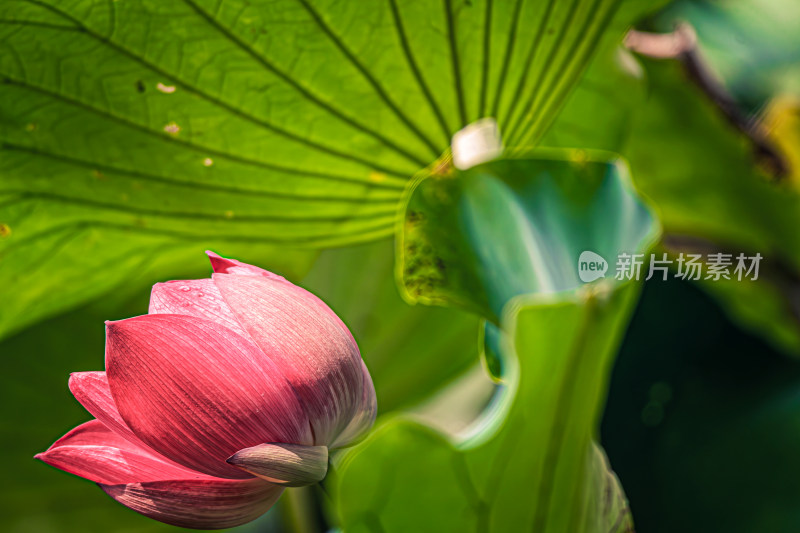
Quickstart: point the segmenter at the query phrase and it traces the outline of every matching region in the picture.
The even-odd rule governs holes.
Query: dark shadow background
[[[733,325],[713,300],[693,284],[674,279],[647,283],[614,368],[602,430],[602,442],[629,498],[638,533],[695,532],[785,533],[800,531],[800,364],[774,351],[767,343]]]

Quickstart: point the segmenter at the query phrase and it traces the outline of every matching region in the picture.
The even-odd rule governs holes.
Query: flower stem
[[[318,518],[319,511],[316,507],[315,499],[310,487],[299,487],[295,488],[288,488],[285,492],[282,498],[283,506],[283,521],[287,531],[294,533],[322,533],[323,529],[320,526]]]

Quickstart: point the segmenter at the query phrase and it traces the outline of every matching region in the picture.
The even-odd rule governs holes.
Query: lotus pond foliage
[[[7,479],[0,490],[0,529],[16,533],[154,533],[190,529],[221,529],[245,533],[362,533],[455,532],[618,533],[795,531],[800,523],[796,421],[800,344],[800,120],[799,9],[786,0],[364,0],[7,0],[0,4],[0,347],[4,360],[2,437]],[[620,257],[635,261],[647,276],[619,275]],[[683,276],[686,256],[717,276]],[[735,257],[759,259],[744,276],[735,274]]]

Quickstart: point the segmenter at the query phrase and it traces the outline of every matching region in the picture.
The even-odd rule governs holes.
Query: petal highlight
[[[329,445],[349,423],[361,403],[363,380],[360,354],[351,333],[331,309],[314,295],[288,282],[281,282],[262,277],[231,274],[214,274],[213,279],[238,321],[264,353],[275,362],[292,385],[307,413],[313,428],[316,445]],[[265,440],[261,442],[282,442]]]
[[[173,281],[155,284],[152,289],[149,310],[149,314],[176,314],[194,316],[213,321],[242,335],[247,336],[246,331],[241,327],[221,295],[218,289],[211,279],[202,279],[198,280]]]
[[[248,339],[214,322],[189,316],[156,314],[141,316],[107,324],[106,364],[110,389],[121,416],[136,435],[149,446],[166,457],[190,468],[219,477],[240,479],[250,476],[224,461],[238,450],[265,442],[283,442],[311,444],[309,421],[290,385],[275,365]]]
[[[362,390],[362,398],[356,413],[353,417],[348,425],[336,439],[330,448],[338,448],[352,445],[364,437],[374,423],[377,415],[377,399],[372,379],[366,366],[362,360],[361,364],[363,381]]]

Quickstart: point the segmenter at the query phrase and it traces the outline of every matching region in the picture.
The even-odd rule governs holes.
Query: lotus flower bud
[[[212,529],[236,526],[258,517],[274,504],[285,487],[307,485],[321,480],[326,475],[329,449],[346,446],[369,430],[377,413],[374,387],[351,333],[330,308],[312,294],[267,271],[209,253],[214,272],[211,279],[172,281],[153,286],[149,314],[106,324],[106,372],[74,372],[68,382],[72,394],[96,418],[72,430],[36,457],[53,466],[93,481],[118,502],[151,518],[182,527]]]

